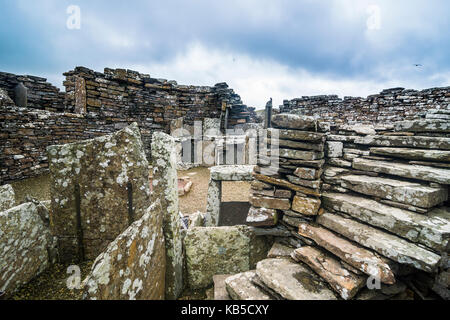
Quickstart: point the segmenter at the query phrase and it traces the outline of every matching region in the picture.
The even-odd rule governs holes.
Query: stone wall
[[[174,81],[152,78],[148,75],[129,70],[106,68],[103,74],[83,67],[78,67],[66,73],[65,83],[66,93],[59,93],[58,89],[45,82],[43,78],[0,73],[0,88],[5,88],[10,97],[14,98],[14,86],[21,80],[28,89],[28,108],[19,108],[5,101],[0,108],[0,183],[37,176],[48,169],[46,146],[74,142],[112,133],[134,122],[138,122],[147,157],[150,158],[152,133],[156,131],[170,132],[170,126],[173,121],[182,117],[184,124],[192,126],[196,120],[202,121],[208,118],[219,120],[223,129],[226,124],[226,110],[238,105],[244,119],[241,123],[256,121],[256,117],[253,109],[243,106],[241,99],[225,82],[212,87],[179,85]]]
[[[15,100],[14,89],[21,81],[28,90],[27,98],[29,108],[38,109],[42,109],[52,111],[65,111],[65,93],[60,91],[58,88],[47,82],[47,79],[39,77],[27,75],[17,75],[9,73],[0,72],[0,88],[4,89],[12,100]]]
[[[446,108],[450,103],[450,87],[444,87],[440,88],[432,88],[419,91],[400,88],[396,88],[384,90],[379,94],[368,96],[367,98],[355,97],[345,97],[341,99],[336,95],[308,96],[291,100],[285,100],[280,108],[281,113],[296,113],[309,116],[317,116],[326,121],[331,121],[339,123],[386,123],[404,120],[410,120],[425,114],[427,109]]]

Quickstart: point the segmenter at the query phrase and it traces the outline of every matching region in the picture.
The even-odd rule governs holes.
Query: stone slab
[[[431,187],[417,183],[380,177],[375,177],[360,175],[343,175],[339,177],[341,186],[359,193],[373,196],[424,208],[430,208],[442,203],[448,199],[448,192],[447,188],[443,186],[435,187]]]
[[[302,141],[313,141],[321,143],[325,142],[325,134],[321,133],[317,133],[306,131],[293,130],[275,129],[267,129],[267,136],[271,138],[285,139],[289,140]]]
[[[415,243],[419,243],[438,251],[445,250],[450,237],[450,224],[447,220],[437,219],[405,210],[389,206],[368,198],[359,197],[347,194],[333,193],[324,193],[322,200],[325,208],[345,213],[361,221],[386,230],[409,240]]]
[[[403,147],[412,148],[433,149],[450,150],[450,138],[442,137],[411,136],[391,136],[378,135],[374,136],[359,137],[353,141],[357,144],[373,146],[386,147]]]
[[[278,214],[277,210],[264,208],[259,208],[251,207],[248,214],[246,221],[247,225],[257,227],[265,227],[274,226],[277,224],[278,220]]]
[[[274,300],[274,298],[265,292],[259,287],[254,284],[252,280],[253,278],[257,277],[256,271],[247,271],[249,272],[240,273],[229,277],[225,279],[226,288],[229,294],[233,300],[253,300],[257,301],[266,300]]]
[[[0,212],[5,211],[15,206],[16,204],[15,198],[15,194],[14,190],[12,186],[8,184],[0,186]]]
[[[292,210],[301,214],[309,216],[313,216],[317,215],[321,205],[321,200],[317,199],[309,198],[307,197],[295,196],[292,202]]]
[[[374,148],[370,148],[370,153],[376,155],[388,156],[412,160],[439,161],[445,162],[450,162],[450,151],[438,150],[422,149],[400,148],[381,148],[378,147]]]
[[[214,288],[214,300],[218,301],[231,300],[231,299],[226,288],[225,280],[232,275],[215,275],[213,276]]]
[[[301,261],[308,265],[312,269],[333,288],[333,290],[339,294],[345,301],[353,298],[366,283],[366,279],[367,277],[354,274],[354,273],[344,268],[340,262],[328,254],[321,250],[310,246],[305,246],[295,250],[292,255],[296,261]]]
[[[354,220],[341,217],[335,214],[326,213],[318,218],[318,223],[329,229],[334,231],[345,237],[377,252],[384,256],[401,264],[405,264],[414,268],[428,272],[434,272],[439,264],[440,256],[399,237],[382,231],[358,222]]]
[[[443,120],[417,120],[415,121],[407,121],[395,122],[394,127],[395,131],[423,132],[450,132],[450,122]]]
[[[353,168],[359,170],[380,173],[426,181],[436,182],[442,184],[450,184],[450,170],[425,166],[414,165],[392,162],[378,161],[359,158],[353,160]]]
[[[395,277],[391,266],[385,261],[370,251],[343,238],[324,228],[306,223],[299,224],[299,234],[302,236],[312,240],[317,244],[341,259],[345,262],[364,273],[371,276],[377,277],[381,282],[391,284],[395,283]]]
[[[253,177],[258,180],[266,183],[290,189],[294,191],[303,193],[307,195],[318,196],[320,196],[320,193],[311,189],[300,186],[293,184],[288,181],[281,179],[270,177],[264,175],[253,173]]]
[[[222,166],[217,166],[210,168],[210,176],[212,180],[223,181],[253,181],[252,174],[254,166],[250,165],[224,165]]]
[[[284,298],[290,300],[338,300],[334,294],[321,280],[318,276],[304,266],[297,263],[289,259],[266,259],[258,263],[257,266],[256,272],[258,276],[264,283],[267,286],[276,292]]]
[[[303,116],[291,114],[277,114],[272,116],[271,122],[274,127],[281,128],[300,130],[313,130],[317,131],[317,122],[314,117]]]

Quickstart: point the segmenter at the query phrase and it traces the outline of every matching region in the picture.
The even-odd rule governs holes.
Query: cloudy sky
[[[377,93],[383,89],[398,86],[417,89],[450,85],[450,1],[444,0],[419,1],[415,0],[232,0],[222,1],[200,0],[136,0],[130,1],[36,0],[0,0],[0,71],[43,76],[56,85],[62,88],[62,73],[81,65],[101,72],[104,67],[127,68],[149,74],[153,77],[176,80],[181,84],[212,85],[225,81],[237,92],[248,105],[262,108],[271,96],[278,106],[284,100],[306,95],[331,94],[361,96]],[[73,6],[79,6],[80,20]]]

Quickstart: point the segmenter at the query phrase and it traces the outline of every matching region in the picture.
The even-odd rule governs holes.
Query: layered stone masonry
[[[429,109],[446,108],[450,103],[450,87],[443,87],[441,88],[432,88],[419,91],[401,88],[395,88],[383,90],[380,94],[371,95],[366,98],[356,97],[345,97],[342,99],[336,95],[306,96],[290,100],[285,100],[280,108],[281,113],[296,113],[308,116],[316,116],[325,121],[331,121],[339,123],[347,123],[351,124],[360,123],[386,123],[405,120],[411,120],[425,114]]]
[[[240,296],[244,297],[246,292],[254,294],[255,288],[262,288],[264,292],[272,292],[272,298],[280,296],[286,299],[314,299],[319,288],[331,288],[333,292],[322,293],[320,299],[384,299],[406,297],[406,282],[415,287],[427,287],[445,299],[449,299],[448,266],[447,259],[450,235],[450,211],[448,207],[448,186],[450,182],[450,161],[445,157],[449,148],[449,113],[447,109],[433,109],[428,112],[423,120],[397,122],[391,125],[354,125],[329,123],[309,117],[287,114],[272,116],[273,129],[268,129],[270,142],[270,132],[276,131],[280,139],[280,166],[275,168],[264,163],[264,157],[259,156],[259,164],[254,169],[251,200],[252,205],[247,222],[262,232],[276,236],[276,242],[267,259],[259,263],[250,284],[242,286]],[[302,279],[293,287],[289,275],[297,269],[315,281],[314,290]],[[266,267],[275,261],[270,259],[287,257],[286,251],[297,263],[277,261],[276,267]],[[236,287],[226,278],[228,292],[235,298]],[[375,284],[376,290],[371,290],[367,284]]]
[[[0,183],[36,176],[48,170],[48,163],[45,151],[47,146],[68,143],[113,133],[133,122],[138,122],[147,157],[151,157],[151,138],[154,131],[170,132],[170,125],[173,120],[183,118],[184,124],[192,126],[196,120],[214,119],[220,121],[221,127],[226,128],[225,111],[236,105],[243,113],[244,121],[241,125],[254,121],[256,116],[253,109],[242,105],[240,97],[224,82],[212,87],[179,85],[174,81],[152,78],[148,75],[129,70],[106,68],[103,74],[83,67],[78,67],[66,73],[65,83],[66,93],[59,93],[58,89],[45,82],[43,78],[0,73],[0,88],[5,88],[10,98],[14,98],[14,88],[20,80],[28,89],[28,108],[17,108],[7,97],[1,99],[0,108]]]

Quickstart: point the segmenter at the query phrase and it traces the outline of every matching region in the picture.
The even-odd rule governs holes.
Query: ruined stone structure
[[[342,99],[335,95],[307,96],[291,100],[285,100],[280,108],[281,113],[287,113],[287,112],[310,116],[316,116],[323,120],[339,123],[347,123],[351,124],[360,123],[390,123],[396,121],[411,120],[424,115],[429,109],[444,108],[449,104],[450,98],[450,87],[445,87],[441,88],[432,88],[419,91],[400,88],[395,88],[383,90],[380,94],[371,95],[366,98],[354,97],[345,97]]]
[[[179,85],[174,81],[152,78],[134,71],[119,69],[114,70],[106,68],[104,74],[82,67],[78,67],[64,74],[67,78],[64,82],[66,93],[61,93],[42,78],[16,76],[9,74],[0,73],[0,88],[5,89],[11,99],[14,100],[14,88],[20,80],[28,87],[28,108],[19,108],[11,103],[0,102],[0,179],[2,183],[36,176],[48,170],[48,161],[45,147],[93,138],[103,135],[113,133],[133,122],[138,122],[147,157],[150,158],[152,133],[156,131],[170,132],[171,121],[182,118],[184,123],[192,126],[195,120],[216,119],[220,121],[222,130],[232,125],[227,123],[228,110],[237,108],[243,112],[229,117],[238,119],[240,125],[257,120],[254,109],[243,105],[239,96],[223,82],[213,87]]]

